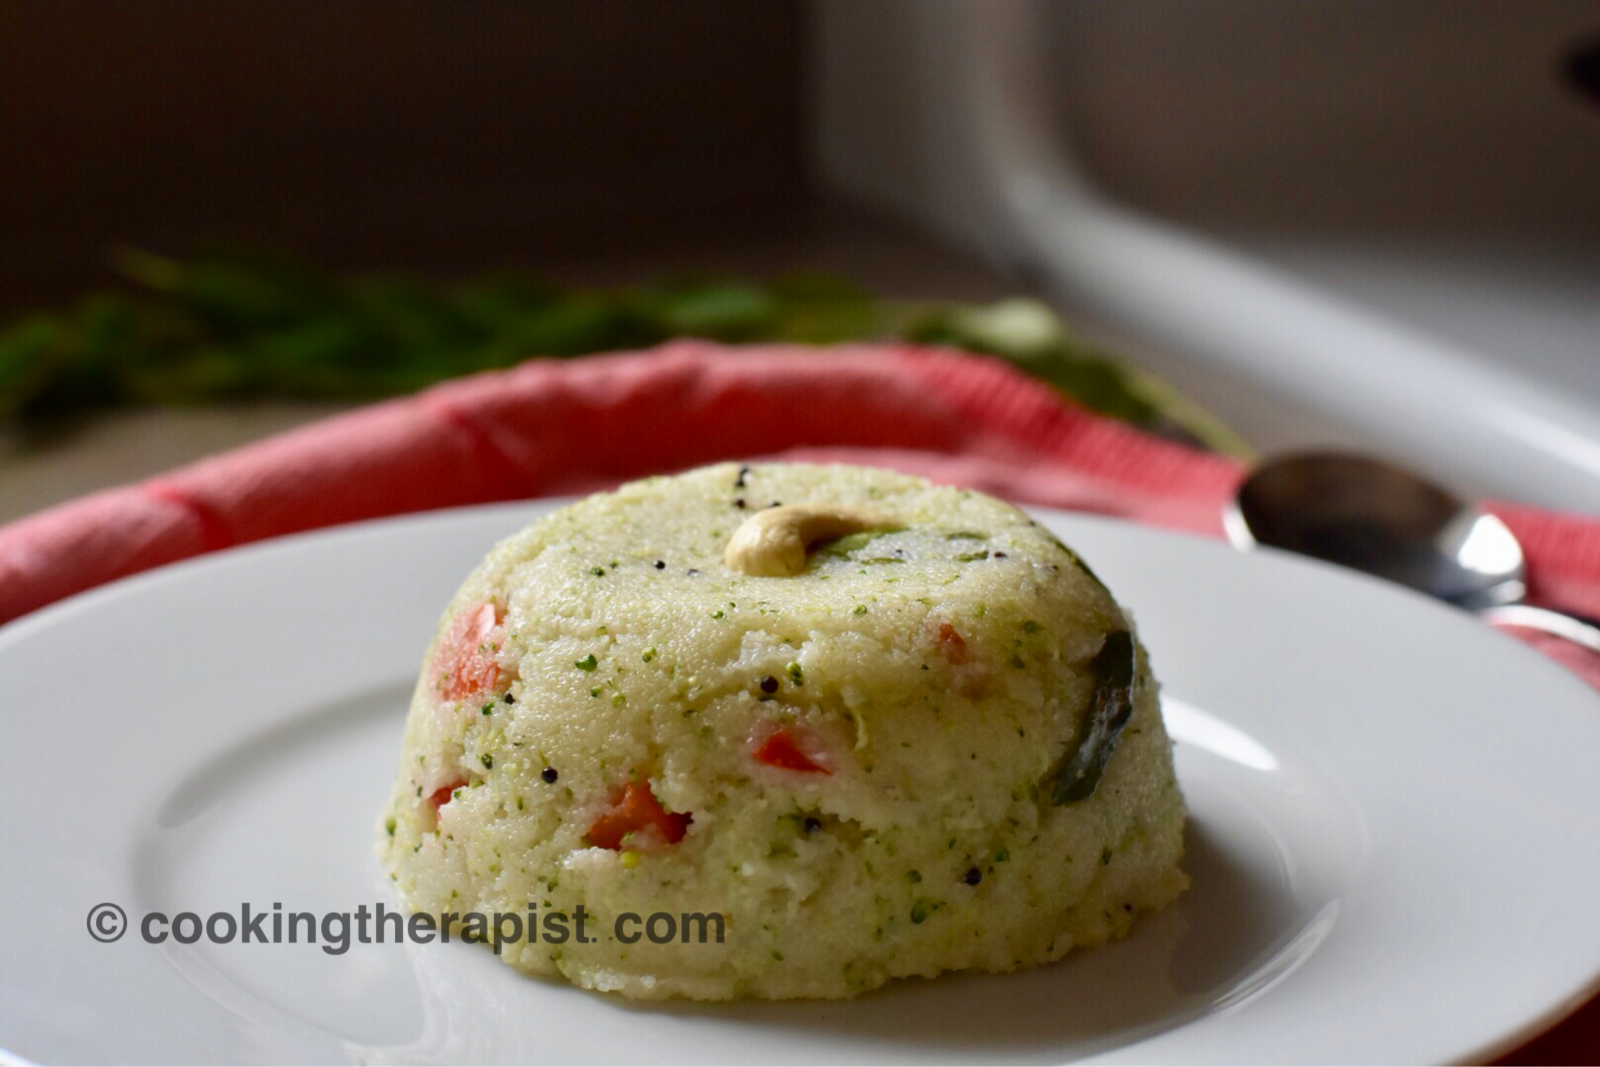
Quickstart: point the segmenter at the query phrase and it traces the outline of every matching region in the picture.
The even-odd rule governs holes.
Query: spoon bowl
[[[1271,460],[1256,469],[1241,487],[1226,518],[1229,537],[1237,547],[1267,545],[1371,573],[1472,610],[1520,602],[1526,594],[1526,564],[1520,544],[1501,520],[1470,506],[1435,485],[1401,468],[1367,457],[1337,453],[1303,453]]]
[[[1290,454],[1261,464],[1245,481],[1223,516],[1228,538],[1241,550],[1265,545],[1328,561],[1393,581],[1504,624],[1542,630],[1600,651],[1600,631],[1592,621],[1527,605],[1526,559],[1520,544],[1505,523],[1409,471],[1372,457],[1330,452]]]

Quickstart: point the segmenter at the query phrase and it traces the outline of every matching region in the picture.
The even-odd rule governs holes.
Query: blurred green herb
[[[356,401],[411,392],[448,377],[511,366],[528,358],[561,358],[648,345],[683,335],[727,342],[779,340],[819,344],[891,338],[995,354],[1044,381],[1085,407],[1169,437],[1228,452],[1249,451],[1228,429],[1160,381],[1082,343],[1041,303],[1015,299],[988,306],[883,301],[831,276],[801,275],[760,282],[691,279],[607,290],[567,291],[509,273],[448,286],[388,275],[341,277],[266,253],[211,252],[183,261],[125,249],[113,258],[125,285],[87,297],[70,309],[26,315],[0,330],[0,419],[32,420],[58,413],[123,404],[191,405],[270,398]]]

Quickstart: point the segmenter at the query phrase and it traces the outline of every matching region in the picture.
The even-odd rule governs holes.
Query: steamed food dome
[[[559,510],[497,545],[448,606],[412,700],[397,783],[379,835],[384,863],[408,906],[437,915],[514,913],[540,922],[497,946],[503,959],[522,969],[640,998],[844,997],[901,977],[970,967],[1005,972],[1123,935],[1139,912],[1163,907],[1181,892],[1184,810],[1147,658],[1114,598],[1073,553],[1017,509],[992,498],[881,470],[841,466],[727,464],[628,485]],[[647,938],[626,916],[666,915]],[[587,942],[574,936],[581,904]]]

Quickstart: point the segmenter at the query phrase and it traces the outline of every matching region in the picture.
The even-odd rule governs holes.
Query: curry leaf
[[[26,315],[0,330],[0,418],[24,418],[117,403],[193,404],[266,398],[360,400],[413,391],[445,378],[515,365],[521,361],[647,346],[684,335],[725,342],[786,341],[814,344],[893,339],[955,346],[1004,358],[1089,409],[1171,437],[1237,453],[1243,446],[1227,430],[1168,386],[1080,343],[1047,306],[1017,299],[988,306],[915,304],[876,299],[849,282],[828,275],[800,274],[758,282],[689,278],[612,290],[567,291],[507,272],[453,285],[391,275],[337,276],[280,255],[252,250],[210,250],[183,261],[135,249],[119,249],[112,263],[128,285],[95,295],[60,313]]]
[[[1109,633],[1091,665],[1096,684],[1076,747],[1055,782],[1053,800],[1056,806],[1088,799],[1096,791],[1104,771],[1133,712],[1136,648],[1130,631],[1120,630]]]

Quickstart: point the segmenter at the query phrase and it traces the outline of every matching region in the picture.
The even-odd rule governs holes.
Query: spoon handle
[[[1600,624],[1594,620],[1549,609],[1525,605],[1505,605],[1481,609],[1477,614],[1492,623],[1535,630],[1563,638],[1600,654]]]

